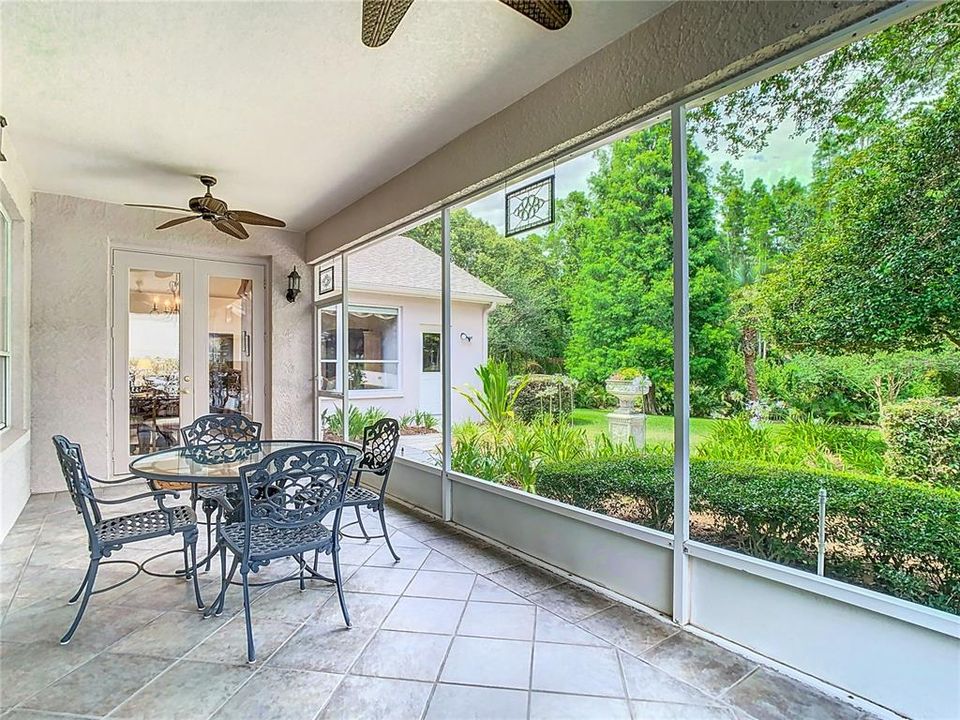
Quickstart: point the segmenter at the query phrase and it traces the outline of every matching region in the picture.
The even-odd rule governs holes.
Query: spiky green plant
[[[519,394],[529,381],[525,378],[514,382],[512,388],[506,363],[492,358],[483,365],[476,368],[475,372],[480,380],[481,385],[479,389],[468,386],[456,389],[477,412],[493,432],[500,432],[514,416],[513,407]]]

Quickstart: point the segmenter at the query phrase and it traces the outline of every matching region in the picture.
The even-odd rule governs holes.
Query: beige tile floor
[[[202,620],[187,582],[141,576],[120,588],[94,597],[83,622],[69,646],[57,644],[75,609],[65,603],[80,581],[87,562],[83,525],[65,493],[34,496],[0,549],[0,711],[4,720],[57,717],[165,718],[313,718],[555,720],[560,718],[646,720],[673,719],[865,719],[865,713],[651,616],[619,604],[406,509],[390,507],[391,537],[403,560],[395,565],[381,542],[344,541],[347,601],[355,626],[345,629],[333,589],[315,581],[302,593],[294,582],[257,590],[253,606],[258,662],[247,665],[239,589],[231,588],[222,617]],[[166,539],[124,549],[114,557],[140,559],[171,545]],[[219,584],[216,564],[202,576],[204,598],[211,601]],[[126,577],[128,566],[111,566],[103,572],[102,584]],[[262,578],[281,578],[291,567],[281,563],[262,570]],[[175,556],[160,563],[176,566]]]

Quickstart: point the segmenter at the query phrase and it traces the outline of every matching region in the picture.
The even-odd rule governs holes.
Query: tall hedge
[[[882,432],[887,448],[884,459],[888,472],[905,479],[960,489],[960,397],[935,397],[915,399],[892,405],[885,409],[881,421]]]
[[[819,488],[828,490],[826,570],[829,576],[955,613],[960,613],[960,492],[892,479],[851,474],[691,459],[691,511],[694,515],[692,536],[760,558],[812,570],[816,567]],[[668,532],[672,530],[673,492],[673,467],[669,457],[638,455],[540,467],[537,480],[537,493],[589,510],[623,516],[625,509],[638,522]]]

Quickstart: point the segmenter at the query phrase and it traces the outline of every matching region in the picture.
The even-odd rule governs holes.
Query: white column
[[[673,248],[674,374],[674,493],[673,620],[680,624],[687,624],[690,618],[689,595],[689,563],[685,547],[689,537],[690,448],[689,441],[689,295],[688,250],[687,158],[686,120],[685,107],[681,104],[674,106],[671,113],[673,229]]]
[[[442,432],[443,436],[442,449],[443,460],[441,481],[442,493],[442,516],[445,521],[452,521],[452,482],[450,478],[452,446],[452,392],[451,388],[452,348],[451,336],[452,320],[451,277],[450,220],[450,208],[444,208],[441,213],[442,243],[442,303],[441,362],[442,402]]]

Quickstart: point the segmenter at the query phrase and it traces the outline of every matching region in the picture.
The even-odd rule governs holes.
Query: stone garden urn
[[[645,447],[645,437],[646,415],[635,408],[636,400],[647,393],[651,385],[649,378],[638,374],[629,378],[622,378],[617,374],[607,379],[605,384],[608,392],[617,398],[619,406],[607,416],[611,441],[618,445],[626,445],[632,442],[638,449]]]

